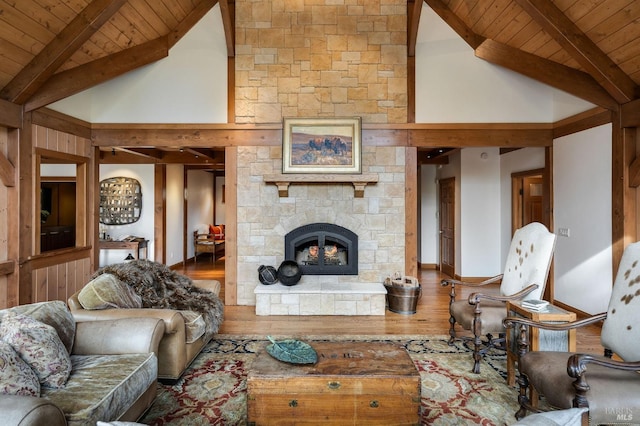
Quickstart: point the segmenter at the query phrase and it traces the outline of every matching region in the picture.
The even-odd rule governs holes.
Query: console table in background
[[[142,239],[139,239],[131,241],[105,240],[99,240],[99,250],[133,250],[136,259],[140,259],[140,250],[144,248],[144,259],[148,258],[148,240]]]

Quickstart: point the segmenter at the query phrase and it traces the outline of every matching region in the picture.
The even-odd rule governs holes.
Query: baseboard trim
[[[460,281],[468,282],[473,283],[479,283],[489,279],[493,277],[462,277],[456,274],[454,278]],[[498,286],[502,283],[499,281],[494,282],[496,283],[492,283],[492,285],[497,284]]]
[[[419,263],[419,269],[426,270],[439,270],[439,265],[434,263]]]
[[[168,265],[169,269],[174,270],[179,269],[183,269],[185,264],[194,263],[194,259],[192,258],[190,258],[185,261],[187,262],[181,262],[183,261],[170,265]]]

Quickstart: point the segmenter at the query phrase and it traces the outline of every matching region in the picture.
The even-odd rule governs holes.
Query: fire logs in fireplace
[[[303,274],[310,275],[358,275],[358,236],[351,231],[338,225],[326,223],[312,223],[295,229],[285,235],[285,259],[296,261],[300,266]]]

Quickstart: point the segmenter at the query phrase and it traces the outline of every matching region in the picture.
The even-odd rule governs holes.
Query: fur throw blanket
[[[141,297],[143,308],[152,308],[184,310],[190,310],[202,314],[206,324],[206,334],[211,336],[217,332],[223,319],[224,304],[217,295],[207,290],[196,287],[190,278],[174,271],[164,264],[143,259],[128,262],[110,265],[101,268],[94,273],[92,279],[102,274],[111,274],[129,286]]]

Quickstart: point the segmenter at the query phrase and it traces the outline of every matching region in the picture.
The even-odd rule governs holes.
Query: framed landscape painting
[[[358,116],[349,118],[285,118],[283,125],[283,173],[361,173],[361,120]]]

